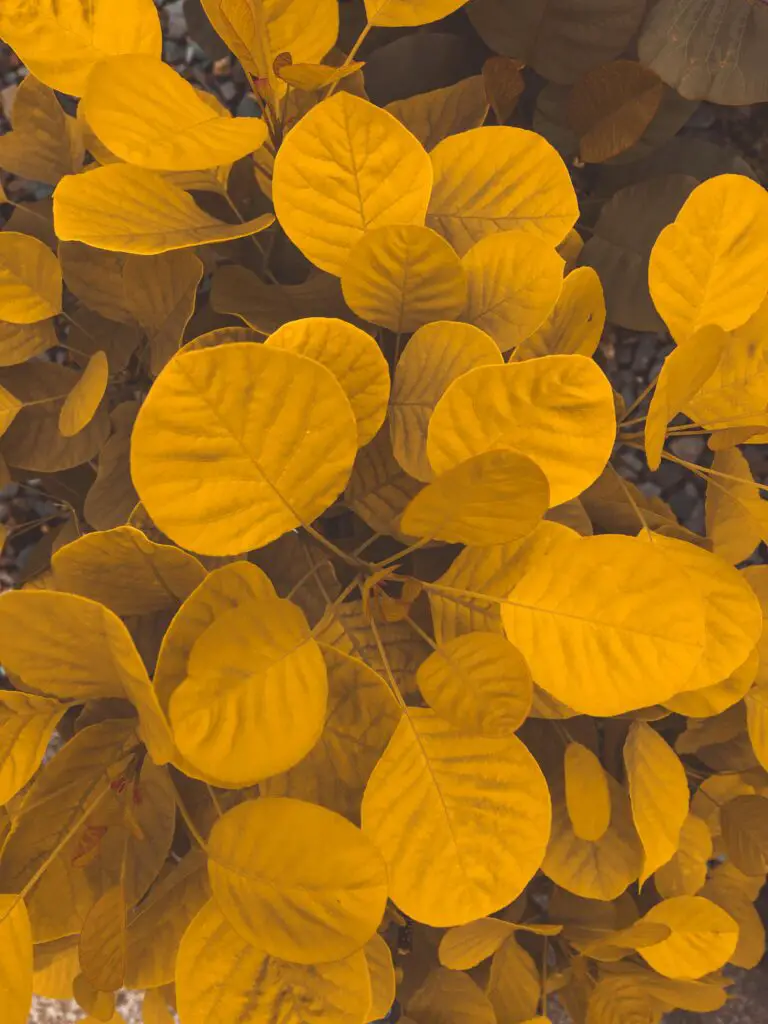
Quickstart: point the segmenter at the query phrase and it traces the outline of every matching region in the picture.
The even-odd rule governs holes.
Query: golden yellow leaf
[[[566,748],[564,762],[565,797],[568,814],[575,836],[580,839],[596,843],[603,837],[611,824],[611,796],[606,774],[598,758],[589,748],[578,742],[570,742]]]
[[[69,1000],[73,998],[72,981],[79,972],[78,943],[78,936],[68,936],[61,939],[46,943],[35,944],[34,957],[33,991],[37,995],[52,999]]]
[[[590,900],[608,901],[617,899],[638,877],[642,866],[642,848],[633,824],[628,797],[624,789],[607,772],[605,778],[610,792],[611,804],[610,826],[597,842],[580,839],[574,831],[566,804],[563,774],[559,773],[549,779],[552,794],[553,814],[551,838],[542,867],[543,872],[564,890]]]
[[[59,428],[64,437],[70,437],[80,432],[93,418],[105,394],[109,377],[108,359],[103,351],[97,351],[90,358],[83,372],[61,406],[59,417]]]
[[[721,968],[734,952],[738,938],[738,925],[729,915],[713,902],[699,896],[680,896],[663,901],[652,908],[644,917],[643,921],[668,925],[672,933],[668,938],[654,945],[642,948],[640,954],[653,970],[668,978],[697,979]]]
[[[705,603],[685,572],[659,546],[623,536],[582,537],[567,546],[567,554],[561,558],[557,545],[549,554],[534,560],[500,609],[507,637],[522,651],[539,686],[575,710],[592,715],[618,714],[662,701],[685,688],[705,650]]]
[[[205,777],[214,778],[231,787],[247,786],[291,768],[313,748],[323,730],[328,692],[325,662],[300,608],[288,600],[276,598],[262,603],[251,602],[221,613],[192,645],[187,664],[187,675],[170,696],[169,717],[175,743],[184,758]]]
[[[0,386],[0,437],[4,434],[15,418],[20,409],[23,407],[23,403],[17,398],[4,388]]]
[[[480,127],[484,122],[489,106],[482,75],[475,75],[461,80],[453,85],[418,94],[392,102],[386,107],[422,144],[428,152],[447,136]]]
[[[387,880],[384,862],[369,838],[340,815],[312,804],[286,798],[262,798],[242,803],[221,817],[211,831],[208,846],[210,883],[215,902],[229,922],[256,947],[301,964],[313,964],[341,958],[361,948],[375,932],[383,914],[387,896]]]
[[[462,261],[468,284],[468,302],[462,318],[487,332],[497,343],[502,352],[509,351],[539,328],[554,307],[563,285],[563,260],[550,242],[521,230],[506,230],[482,238],[467,252]]]
[[[711,467],[714,472],[707,481],[706,502],[705,506],[707,535],[712,540],[714,552],[734,565],[750,557],[761,540],[768,539],[768,508],[753,480],[752,473],[748,462],[738,448],[730,448],[716,453]]]
[[[579,138],[579,153],[582,160],[588,163],[601,163],[627,150],[637,142],[653,119],[662,100],[664,86],[658,74],[637,62],[629,60],[617,60],[591,69],[575,83],[568,96],[567,114],[569,124]]]
[[[768,770],[768,683],[762,682],[750,690],[747,694],[745,700],[747,715],[747,724],[750,741],[756,757],[761,765]]]
[[[544,138],[527,130],[503,126],[488,126],[470,130],[446,139],[436,146],[431,155],[434,171],[434,185],[427,215],[427,223],[445,237],[462,256],[481,238],[500,231],[521,230],[556,246],[562,240],[577,220],[578,206],[568,172],[560,156]]]
[[[144,1024],[174,1024],[175,1018],[171,1013],[166,1002],[165,997],[160,989],[153,989],[155,990],[146,991],[142,1003],[142,1015]]]
[[[277,70],[278,77],[294,88],[306,91],[318,91],[355,73],[364,67],[364,62],[352,61],[341,67],[323,64],[315,64],[303,62],[287,64]]]
[[[525,455],[508,449],[498,448],[472,456],[441,473],[412,499],[401,516],[400,529],[406,535],[473,545],[482,545],[519,540],[530,534],[547,509],[549,502],[549,487],[547,479],[537,464]]]
[[[221,242],[252,235],[270,226],[275,219],[269,213],[243,223],[228,224],[205,213],[186,192],[149,170],[124,164],[114,164],[90,170],[86,174],[65,176],[57,187],[53,198],[54,222],[57,235],[62,241],[80,241],[96,248],[142,255],[150,255],[215,242]]]
[[[14,174],[54,186],[63,175],[80,171],[85,153],[81,127],[77,121],[65,113],[53,90],[39,81],[32,75],[28,75],[20,84],[13,103],[13,130],[0,138],[0,166]]]
[[[394,455],[405,471],[418,480],[429,481],[434,475],[427,456],[427,435],[429,419],[438,401],[450,384],[471,369],[479,366],[501,364],[503,360],[497,346],[486,333],[470,325],[438,320],[421,328],[413,334],[399,360],[395,372],[389,411],[389,419]]]
[[[728,335],[719,327],[712,325],[697,329],[695,334],[675,348],[665,360],[657,380],[645,423],[645,447],[649,468],[655,470],[659,469],[668,424],[686,406],[716,370],[728,341]]]
[[[58,344],[53,320],[49,319],[32,324],[17,325],[12,323],[0,322],[0,366],[8,366],[23,363],[29,358],[33,357]]]
[[[487,994],[494,1008],[497,1020],[508,1021],[513,1024],[529,1019],[537,1010],[542,989],[542,984],[538,969],[532,956],[518,944],[516,937],[511,934],[494,955],[491,963]]]
[[[591,357],[597,349],[606,319],[605,299],[599,277],[592,267],[579,267],[569,272],[563,282],[561,291],[554,308],[543,323],[517,346],[512,357],[513,361],[554,354],[579,354]]]
[[[47,245],[30,235],[5,230],[0,236],[0,317],[12,323],[29,324],[44,320],[60,313],[62,308],[62,276],[58,261]]]
[[[530,711],[533,687],[528,666],[516,648],[498,634],[475,632],[451,640],[441,645],[419,667],[416,678],[419,689],[430,707],[453,726],[466,732],[499,737],[509,736],[520,727]]]
[[[56,589],[83,596],[99,602],[121,616],[144,614],[174,607],[185,599],[205,578],[205,569],[193,556],[171,545],[154,543],[133,526],[122,526],[111,530],[87,534],[57,550],[51,561]]]
[[[588,997],[587,1013],[590,1024],[661,1024],[665,1005],[654,998],[634,977],[614,976],[609,975],[601,978],[594,987],[590,986]]]
[[[212,900],[195,917],[184,936],[179,950],[176,978],[177,1005],[182,1020],[187,1024],[228,1024],[233,1020],[252,1021],[278,1018],[285,1024],[319,1024],[330,1019],[342,1024],[361,1024],[371,1001],[371,985],[365,956],[361,949],[344,959],[312,965],[291,963],[267,954],[240,936],[230,925]]]
[[[365,0],[365,7],[369,24],[378,27],[392,27],[424,25],[444,18],[462,6],[467,0],[423,0],[415,6],[410,0]]]
[[[683,205],[675,221],[663,230],[654,244],[649,265],[649,285],[654,304],[679,345],[703,326],[715,324],[729,331],[745,323],[760,306],[767,293],[759,271],[768,253],[768,195],[761,185],[744,175],[722,174],[697,186]]]
[[[101,60],[119,53],[142,53],[159,57],[162,43],[159,18],[153,0],[94,0],[86,5],[76,0],[8,0],[0,13],[0,36],[9,43],[34,75],[51,88],[77,96],[82,95],[90,70]]]
[[[703,597],[705,606],[705,652],[701,663],[678,690],[694,689],[719,683],[744,664],[760,638],[762,627],[762,614],[759,601],[744,577],[725,561],[703,548],[675,538],[662,536],[653,538],[645,532],[642,536],[683,569]]]
[[[365,784],[396,728],[400,715],[399,706],[385,680],[364,662],[325,644],[321,648],[328,672],[328,699],[326,716],[322,734],[312,750],[287,772],[262,780],[260,790],[263,795],[295,797],[325,806],[357,823]]]
[[[747,656],[745,661],[739,666],[725,680],[698,689],[680,693],[664,701],[664,707],[679,714],[697,718],[707,718],[721,713],[744,698],[755,680],[759,664],[758,652],[756,648]]]
[[[705,885],[700,894],[718,905],[735,920],[739,928],[739,937],[737,945],[729,960],[733,965],[749,971],[757,966],[764,956],[766,945],[766,932],[760,915],[748,897],[737,887],[720,878],[716,869],[711,880]]]
[[[180,354],[162,371],[136,419],[131,450],[131,473],[138,493],[156,525],[182,546],[205,554],[235,554],[264,545],[304,522],[308,523],[325,510],[344,487],[352,467],[356,445],[356,425],[349,401],[332,373],[314,360],[270,346],[239,343]]]
[[[470,457],[500,447],[508,447],[527,454],[543,470],[550,484],[550,505],[557,505],[576,496],[598,477],[610,457],[615,435],[615,417],[612,386],[594,361],[578,355],[556,355],[505,366],[486,366],[473,369],[452,383],[437,404],[428,425],[427,453],[434,472],[441,473]]]
[[[677,755],[658,732],[645,722],[636,721],[631,724],[623,750],[634,823],[644,848],[644,863],[640,881],[640,886],[662,865],[670,860],[679,847],[681,830],[689,813],[689,790],[685,768]]]
[[[489,1024],[494,1024],[496,1018],[493,1007],[488,997],[474,980],[465,974],[437,966],[431,971],[422,985],[411,997],[406,1004],[407,1018],[419,1024]]]
[[[289,237],[313,264],[340,276],[354,246],[367,230],[392,224],[423,224],[432,183],[432,166],[422,146],[391,114],[349,93],[339,93],[312,108],[287,136],[276,156],[273,179],[273,199],[277,218]],[[331,234],[327,229],[329,222],[335,226]]]
[[[505,920],[493,917],[486,917],[449,929],[442,937],[438,950],[440,962],[444,967],[454,970],[469,970],[494,954],[515,930],[515,925]]]
[[[366,1017],[366,1021],[377,1021],[386,1017],[390,1010],[395,999],[396,987],[396,977],[390,949],[386,941],[379,934],[375,934],[368,942],[364,948],[364,952],[370,975],[372,994],[372,1001]]]
[[[4,805],[24,787],[42,762],[51,735],[67,708],[66,704],[44,697],[4,689],[0,694],[0,804]]]
[[[764,565],[750,565],[743,570],[742,574],[760,601],[763,618],[763,626],[758,645],[759,664],[757,681],[760,685],[768,682],[768,571]]]
[[[9,1024],[26,1024],[32,1003],[33,956],[32,935],[29,918],[23,899],[13,895],[1,895],[0,900],[0,944],[4,953],[0,962],[0,989],[4,1019]]]
[[[388,864],[390,896],[397,906],[414,919],[435,926],[459,925],[493,912],[515,899],[540,866],[549,830],[549,794],[540,769],[523,744],[514,735],[502,739],[470,735],[439,719],[431,710],[409,708],[368,781],[362,805],[362,827],[380,849]]]
[[[128,988],[153,988],[173,982],[177,950],[182,937],[191,921],[209,898],[209,892],[205,855],[199,850],[192,850],[162,878],[157,882],[128,923],[126,936],[127,954],[125,983]]]
[[[81,970],[93,987],[100,991],[111,992],[121,987],[125,975],[126,951],[125,918],[126,914],[125,895],[120,884],[107,889],[90,910],[83,923],[79,944],[79,955]]]
[[[337,379],[348,399],[357,422],[358,446],[366,444],[375,436],[385,419],[390,388],[389,369],[382,351],[370,334],[340,319],[320,317],[308,317],[283,324],[266,340],[267,346],[281,349],[307,357],[325,366]]]
[[[265,122],[259,118],[233,117],[217,113],[181,75],[160,59],[146,55],[120,55],[101,62],[89,76],[82,102],[84,117],[101,142],[121,159],[131,164],[155,170],[190,171],[230,164],[258,149],[268,136]]]
[[[398,333],[411,332],[435,320],[451,320],[461,313],[467,301],[467,281],[461,262],[449,244],[431,229],[417,225],[387,225],[366,232],[353,248],[340,276],[344,298],[352,310],[365,319]]]
[[[713,850],[712,837],[705,821],[690,812],[683,823],[680,833],[678,847],[673,857],[654,872],[654,883],[657,891],[664,898],[686,895],[696,895],[706,883],[708,862],[712,856]]]
[[[156,376],[178,349],[186,327],[194,312],[197,290],[204,273],[203,263],[192,253],[182,249],[150,256],[130,256],[126,258],[123,273],[123,286],[131,306],[132,314],[144,330],[150,349],[150,371]]]

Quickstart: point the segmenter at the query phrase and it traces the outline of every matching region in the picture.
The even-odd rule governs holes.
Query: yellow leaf
[[[362,805],[362,826],[387,859],[391,900],[408,915],[433,926],[459,925],[493,912],[515,899],[541,864],[549,828],[549,794],[540,769],[523,744],[514,736],[498,739],[462,733],[427,709],[409,708],[368,781]]]
[[[768,771],[768,683],[762,682],[751,689],[745,699],[748,731],[751,744],[759,763]]]
[[[118,56],[101,62],[89,76],[82,101],[84,117],[101,142],[121,159],[131,164],[155,170],[190,171],[230,164],[258,149],[267,137],[265,122],[259,118],[223,116],[202,99],[197,90],[171,67],[154,56],[134,54]]]
[[[395,536],[408,542],[400,532],[399,525],[401,515],[413,497],[421,490],[423,485],[406,473],[393,455],[389,424],[385,423],[372,441],[358,451],[344,497],[346,504],[375,532]]]
[[[460,553],[429,593],[436,638],[442,642],[473,631],[503,633],[499,601],[493,599],[506,597],[528,569],[530,561],[542,557],[551,547],[579,539],[575,532],[560,524],[541,521],[531,536],[523,541],[478,548],[469,547]],[[479,598],[480,594],[489,596],[490,600]],[[467,597],[462,591],[471,593],[473,597]]]
[[[664,898],[686,895],[696,895],[702,888],[706,882],[708,862],[712,856],[713,848],[712,839],[709,829],[704,821],[693,813],[689,813],[683,823],[680,833],[678,847],[673,857],[655,871],[654,880],[656,890]]]
[[[126,967],[125,898],[121,885],[109,887],[90,910],[83,924],[79,942],[79,955],[81,970],[93,987],[100,991],[109,992],[117,990],[122,985]]]
[[[604,836],[611,823],[611,796],[605,772],[598,758],[588,747],[576,742],[570,742],[565,750],[564,769],[566,807],[576,838],[596,843]]]
[[[486,917],[449,929],[442,937],[438,950],[440,962],[444,967],[454,970],[469,970],[494,954],[514,931],[516,927],[508,921],[493,917]]]
[[[325,366],[337,379],[348,399],[357,420],[358,445],[365,445],[375,436],[385,419],[390,388],[389,369],[381,349],[371,335],[357,327],[336,318],[309,317],[284,324],[266,340],[267,346],[281,349],[307,357]]]
[[[52,699],[4,689],[0,694],[0,804],[4,805],[24,787],[42,762],[51,735],[68,707]]]
[[[12,895],[1,895],[0,900],[0,944],[4,953],[0,962],[0,994],[2,1001],[4,1022],[8,1024],[26,1024],[32,1003],[33,953],[31,926],[23,898]]]
[[[365,7],[369,25],[380,27],[392,27],[424,25],[445,18],[463,5],[467,0],[422,0],[416,5],[410,0],[365,0]]]
[[[539,328],[555,306],[563,284],[563,260],[549,241],[534,236],[522,230],[506,230],[482,238],[467,252],[462,261],[468,284],[468,299],[463,319],[486,331],[497,343],[502,352],[509,351]]]
[[[750,565],[741,572],[760,602],[763,618],[763,627],[758,643],[759,668],[757,678],[758,684],[765,684],[768,680],[768,571],[764,565]]]
[[[736,948],[728,961],[733,965],[749,971],[757,966],[764,956],[766,945],[766,933],[760,914],[746,895],[736,887],[720,881],[716,870],[711,881],[705,885],[700,894],[718,905],[735,920],[739,928],[739,938]]]
[[[438,967],[431,971],[422,985],[406,1003],[407,1019],[420,1024],[494,1024],[496,1017],[491,1002],[475,981],[465,974]]]
[[[61,406],[59,417],[59,429],[66,438],[81,432],[93,418],[105,394],[109,377],[109,369],[106,354],[102,351],[97,351],[90,358],[83,372]]]
[[[122,526],[111,530],[87,534],[59,549],[53,556],[51,564],[56,589],[90,598],[104,605],[120,616],[145,614],[176,607],[206,578],[204,568],[191,554],[169,545],[155,543],[134,527]]]
[[[79,973],[78,936],[68,936],[49,943],[35,944],[34,953],[33,992],[37,995],[52,999],[71,1000],[73,996],[72,983],[75,976]]]
[[[687,199],[674,222],[663,230],[654,244],[649,265],[649,287],[655,305],[678,345],[690,337],[701,327],[713,324],[729,331],[745,323],[759,307],[766,295],[765,283],[759,274],[768,253],[768,195],[763,187],[745,175],[723,174],[699,184]]]
[[[153,989],[155,990],[146,991],[142,1003],[142,1016],[144,1024],[174,1024],[175,1018],[171,1013],[161,989]]]
[[[260,784],[260,792],[266,796],[287,796],[306,800],[329,808],[357,823],[365,784],[391,737],[399,720],[399,707],[389,687],[381,676],[363,662],[329,646],[323,646],[321,650],[328,669],[328,704],[323,732],[314,747],[304,758],[285,773],[263,780]]]
[[[728,336],[721,328],[713,325],[701,328],[684,343],[679,344],[665,360],[658,378],[645,422],[645,447],[649,468],[655,470],[659,469],[668,424],[686,406],[716,370],[728,341]]]
[[[194,312],[197,290],[204,273],[203,263],[191,252],[180,250],[149,256],[127,256],[123,272],[123,285],[126,295],[131,297],[130,302],[132,314],[144,330],[150,349],[150,371],[156,376],[178,349],[186,327]]]
[[[352,61],[345,65],[340,67],[325,64],[297,63],[292,63],[278,69],[277,76],[294,88],[306,91],[318,91],[355,73],[364,67],[364,62]]]
[[[3,387],[0,387],[0,437],[4,434],[15,418],[20,409],[23,407],[23,403]]]
[[[762,614],[759,601],[743,576],[720,558],[697,546],[671,537],[654,537],[643,533],[646,539],[683,569],[703,598],[705,606],[705,652],[701,663],[687,681],[678,686],[679,690],[695,689],[719,683],[744,664],[760,638],[762,627]]]
[[[361,948],[374,934],[383,914],[388,891],[385,865],[370,839],[340,815],[312,804],[286,798],[263,798],[242,803],[228,812],[213,826],[208,845],[210,883],[214,899],[228,921],[255,946],[303,965],[342,958]]]
[[[664,701],[664,707],[679,714],[696,718],[705,718],[718,715],[739,702],[747,693],[755,680],[759,664],[758,652],[756,648],[747,656],[745,661],[733,671],[729,677],[719,682],[698,689],[680,693]]]
[[[8,366],[23,363],[29,358],[40,354],[46,350],[55,346],[58,342],[52,318],[29,325],[20,325],[4,322],[0,323],[0,366]]]
[[[578,267],[567,274],[555,306],[543,323],[515,349],[512,360],[522,360],[544,355],[559,354],[579,354],[591,357],[596,350],[601,337],[606,317],[605,301],[599,275],[590,267]]]
[[[433,654],[421,664],[417,672],[417,684],[423,696],[432,709],[456,728],[467,732],[499,737],[509,736],[520,727],[530,711],[533,689],[531,677],[526,663],[515,647],[498,634],[475,632],[454,639],[437,647]]]
[[[187,665],[187,675],[170,697],[169,716],[174,740],[183,757],[201,773],[231,787],[245,786],[293,767],[312,749],[322,732],[328,693],[325,663],[300,609],[290,601],[277,598],[257,604],[253,602],[221,613],[192,645]]]
[[[640,886],[662,865],[670,860],[679,847],[681,830],[689,813],[689,790],[685,768],[676,753],[649,724],[637,720],[631,725],[624,747],[624,757],[634,822],[644,848],[645,856]]]
[[[714,903],[700,896],[680,896],[660,902],[644,916],[643,921],[668,925],[672,932],[668,938],[654,945],[642,948],[639,953],[652,969],[668,978],[697,979],[721,968],[734,952],[738,938],[738,926],[730,916]]]
[[[768,539],[768,506],[754,482],[748,461],[736,447],[716,452],[712,465],[713,474],[708,478],[705,504],[707,536],[712,540],[714,552],[734,565],[750,557],[761,540]]]
[[[126,523],[139,500],[132,483],[129,467],[129,455],[131,431],[139,406],[138,402],[127,401],[117,406],[110,415],[112,432],[100,449],[96,477],[85,498],[83,510],[86,521],[95,529],[107,530]]]
[[[448,86],[394,101],[386,107],[422,144],[428,152],[447,136],[480,127],[485,120],[489,107],[482,75],[475,75]]]
[[[570,543],[563,558],[557,546],[546,556],[534,560],[501,609],[506,635],[523,653],[539,686],[575,710],[592,715],[616,715],[661,701],[684,689],[704,653],[704,602],[685,571],[668,558],[660,546],[622,536],[593,536]]]
[[[77,121],[65,113],[53,90],[42,84],[31,74],[21,82],[15,96],[13,108],[13,130],[0,138],[0,166],[14,174],[54,186],[63,175],[80,171],[85,153],[81,128]]]
[[[422,146],[391,114],[349,93],[340,93],[314,106],[286,137],[274,161],[273,198],[277,218],[288,236],[314,264],[340,276],[354,246],[367,230],[392,224],[423,224],[432,183],[432,166]],[[331,234],[327,229],[329,222],[335,226]]]
[[[328,369],[313,360],[275,347],[240,343],[180,354],[162,371],[137,417],[131,448],[131,470],[134,484],[153,521],[178,544],[205,554],[234,554],[263,546],[302,523],[309,523],[330,505],[347,481],[354,459],[357,433],[353,411],[340,385]]]
[[[368,942],[364,948],[364,952],[370,975],[372,994],[372,1002],[366,1017],[366,1021],[377,1021],[385,1018],[389,1012],[395,999],[396,987],[396,977],[390,949],[387,943],[379,934],[375,934]]]
[[[44,320],[60,313],[62,308],[62,275],[56,258],[47,245],[32,236],[5,230],[0,236],[0,317],[12,323],[29,324]]]
[[[486,450],[461,462],[442,473],[415,496],[402,514],[399,527],[406,535],[473,545],[482,545],[519,540],[530,534],[547,509],[549,502],[549,486],[546,477],[537,464],[523,454],[507,449]]]
[[[371,985],[364,953],[360,949],[344,959],[312,965],[290,963],[267,954],[240,936],[229,924],[212,900],[196,916],[183,937],[177,963],[176,986],[179,1015],[186,1024],[211,1024],[215,1021],[250,1021],[280,1019],[283,1024],[318,1024],[330,1020],[343,1024],[361,1024],[371,1001]]]
[[[160,880],[153,887],[128,924],[126,936],[127,951],[125,985],[130,988],[153,988],[174,982],[176,955],[182,937],[191,921],[209,898],[209,891],[205,858],[200,850],[192,850]]]
[[[389,414],[393,450],[398,463],[414,478],[428,482],[434,475],[427,456],[427,435],[429,420],[438,401],[451,383],[470,370],[480,366],[499,364],[503,361],[497,346],[486,333],[468,324],[439,321],[421,327],[410,339],[397,364],[394,377]]]
[[[506,939],[494,956],[491,965],[487,993],[496,1013],[496,1019],[514,1024],[527,1020],[536,1012],[542,989],[542,984],[536,964],[530,954],[519,945],[513,934]]]
[[[644,989],[634,978],[607,976],[602,977],[589,991],[587,1012],[590,1024],[660,1024],[665,1006]]]
[[[88,5],[76,0],[7,0],[0,15],[0,34],[19,55],[23,62],[38,79],[54,89],[77,96],[82,95],[88,75],[95,64],[112,55],[124,53],[142,53],[159,57],[162,43],[159,18],[153,0],[92,0]]]
[[[123,1018],[115,1011],[115,992],[103,992],[94,988],[85,976],[81,973],[76,976],[73,981],[73,989],[75,1000],[80,1008],[89,1014],[86,1019],[86,1024],[96,1024],[97,1021],[106,1024],[123,1024]]]
[[[734,866],[744,874],[750,876],[764,876],[768,868],[768,798],[760,795],[743,794],[729,800],[722,806],[720,815],[723,841],[727,853]]]
[[[65,282],[69,290],[90,309],[113,321],[129,324],[133,318],[133,304],[140,296],[127,293],[124,284],[124,270],[127,255],[95,249],[77,242],[60,242],[58,249],[58,256]]]
[[[627,150],[638,141],[655,116],[662,98],[664,86],[657,73],[632,60],[617,60],[591,69],[575,83],[569,94],[567,110],[569,124],[579,138],[579,151],[581,159],[588,163],[601,163]]]
[[[434,171],[434,184],[426,222],[445,237],[462,256],[481,238],[500,231],[521,230],[554,246],[563,240],[578,218],[578,206],[568,172],[560,156],[544,138],[527,130],[503,126],[488,126],[470,130],[446,139],[436,146],[431,155]]]
[[[608,461],[615,439],[615,417],[612,388],[604,374],[592,360],[576,355],[557,355],[504,366],[486,366],[473,369],[453,382],[436,405],[428,427],[427,453],[434,472],[441,473],[470,457],[503,446],[523,452],[540,466],[550,482],[550,505],[557,505],[576,496],[597,478]]]
[[[341,280],[344,297],[351,309],[365,319],[398,333],[414,331],[432,321],[453,319],[461,313],[467,301],[467,281],[461,262],[449,244],[431,229],[417,225],[388,225],[367,231],[354,246],[342,271]]]
[[[563,774],[559,773],[550,780],[553,808],[552,834],[541,870],[557,884],[569,892],[590,900],[611,901],[620,896],[638,877],[642,863],[642,848],[633,825],[628,797],[624,789],[607,772],[605,776],[611,799],[610,826],[597,842],[580,839],[574,831],[566,804]]]
[[[148,255],[249,236],[269,227],[274,219],[269,213],[243,223],[227,224],[205,213],[186,192],[149,170],[124,164],[115,164],[90,170],[87,174],[63,177],[53,196],[54,222],[57,235],[62,241],[79,241],[100,249]]]

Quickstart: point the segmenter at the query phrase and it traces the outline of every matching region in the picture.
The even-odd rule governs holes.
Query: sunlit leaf
[[[513,360],[521,360],[550,354],[579,354],[587,356],[593,355],[599,344],[606,318],[605,301],[599,275],[590,267],[578,267],[566,275],[555,306],[541,325],[518,345],[514,353]]]
[[[711,834],[705,822],[693,813],[689,813],[683,823],[679,836],[678,846],[674,855],[668,862],[656,869],[654,876],[654,882],[656,889],[663,898],[685,895],[695,895],[702,889],[707,877],[708,861],[712,858],[713,847]]]
[[[28,75],[20,84],[14,99],[13,112],[13,130],[0,138],[0,164],[5,170],[22,177],[55,185],[63,175],[80,171],[85,153],[81,128],[77,121],[65,113],[52,89],[43,84],[32,75]]]
[[[768,539],[768,505],[755,485],[748,461],[736,447],[716,452],[712,465],[713,475],[708,478],[705,507],[707,534],[712,541],[714,552],[733,564],[737,564],[750,556],[762,539]]]
[[[565,796],[568,813],[576,838],[593,842],[599,841],[611,824],[611,795],[605,772],[598,757],[587,747],[577,742],[571,742],[566,746],[564,764]]]
[[[365,0],[365,7],[369,24],[378,27],[392,27],[424,25],[445,18],[464,4],[467,0],[423,0],[416,6],[409,0]]]
[[[59,313],[62,307],[62,275],[56,258],[49,248],[35,237],[7,230],[0,235],[0,316],[11,323],[28,324],[44,320]]]
[[[33,954],[32,935],[28,913],[22,897],[3,894],[0,898],[0,943],[3,953],[0,969],[0,992],[3,998],[3,1012],[8,1024],[26,1024],[30,1010],[32,999]]]
[[[653,907],[644,917],[644,921],[669,925],[672,932],[670,937],[655,945],[642,948],[639,953],[655,971],[669,978],[698,979],[723,966],[734,952],[738,937],[738,926],[732,918],[713,902],[698,896],[681,896],[665,900]]]
[[[109,369],[106,354],[102,351],[97,351],[88,361],[82,374],[62,404],[59,416],[59,429],[65,437],[73,436],[81,431],[93,418],[104,396],[108,382]]]
[[[0,694],[0,801],[4,806],[26,784],[41,764],[53,731],[66,710],[66,705],[49,698],[4,689]]]

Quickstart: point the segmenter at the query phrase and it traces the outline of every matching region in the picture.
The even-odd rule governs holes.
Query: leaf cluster
[[[768,566],[747,563],[768,535],[768,510],[744,452],[768,439],[768,193],[717,157],[691,176],[665,150],[699,98],[734,104],[768,98],[749,61],[768,12],[756,4],[741,18],[729,3],[659,1],[645,19],[641,0],[533,3],[447,0],[201,0],[210,24],[242,66],[260,116],[235,116],[162,62],[160,25],[152,0],[5,0],[0,32],[28,67],[0,153],[5,172],[52,186],[51,201],[18,202],[0,237],[0,449],[3,478],[47,498],[54,510],[20,588],[0,597],[0,656],[9,684],[0,694],[0,987],[6,1024],[25,1024],[32,993],[75,1000],[95,1020],[116,1022],[115,992],[144,988],[146,1024],[233,1022],[368,1024],[398,1008],[414,1024],[534,1024],[557,998],[577,1024],[656,1023],[668,1009],[716,1010],[727,1000],[727,965],[754,968],[764,952],[764,930],[753,904],[768,872]],[[646,330],[663,322],[675,344],[653,385],[628,408],[602,369],[599,345],[606,323]],[[615,454],[628,446],[707,479],[706,536],[682,527],[669,506],[621,477]],[[719,32],[743,30],[738,77],[696,57],[699,34],[717,13]],[[673,442],[694,433],[707,436],[712,466],[684,462]],[[667,30],[682,8],[692,21],[684,54]]]

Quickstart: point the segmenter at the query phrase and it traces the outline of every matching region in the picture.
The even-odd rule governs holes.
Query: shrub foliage
[[[340,8],[335,0],[202,0],[208,19],[244,69],[260,116],[235,116],[164,63],[153,0],[3,0],[0,33],[28,67],[0,153],[6,172],[53,186],[52,200],[18,201],[0,238],[0,383],[3,478],[50,502],[49,529],[28,560],[23,586],[0,598],[0,658],[10,681],[0,695],[0,987],[3,1024],[24,1024],[32,993],[75,998],[94,1020],[114,1020],[117,989],[146,989],[146,1024],[168,1021],[175,1006],[183,1024],[364,1024],[396,1011],[417,1024],[542,1023],[556,998],[578,1024],[645,1024],[673,1007],[714,1011],[727,1000],[727,964],[753,968],[764,951],[764,931],[753,905],[768,868],[768,567],[744,564],[768,535],[768,510],[744,452],[768,439],[768,194],[752,177],[711,152],[692,173],[674,136],[700,98],[735,104],[768,98],[750,64],[768,12],[754,3],[732,75],[696,55],[701,29],[723,4],[661,0],[643,24],[644,2],[510,3],[451,0],[369,0]],[[613,328],[668,329],[675,344],[648,394],[627,407],[599,362],[606,313]],[[707,480],[706,537],[681,525],[668,505],[622,478],[619,456],[629,448]],[[707,436],[706,466],[682,458],[680,438]],[[40,765],[55,730],[64,742]]]

